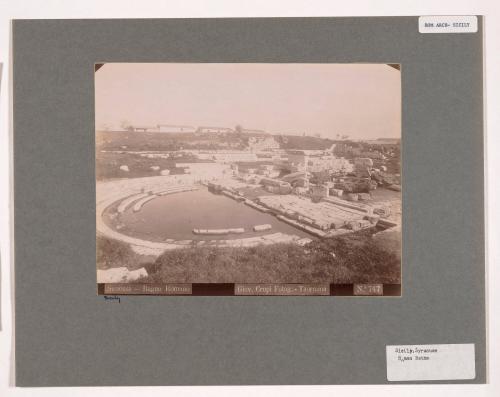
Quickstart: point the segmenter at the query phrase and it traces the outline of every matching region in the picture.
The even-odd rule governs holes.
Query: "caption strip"
[[[183,284],[179,283],[155,284],[112,283],[98,284],[98,295],[179,295],[184,296],[188,295],[195,296],[401,296],[401,284],[316,284],[298,283],[276,284],[257,283],[237,284],[230,283],[224,284]]]

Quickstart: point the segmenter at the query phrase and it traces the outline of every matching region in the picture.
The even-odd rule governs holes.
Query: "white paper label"
[[[387,368],[387,377],[388,381],[408,381],[431,380],[452,380],[475,379],[475,355],[474,344],[440,344],[438,345],[400,345],[386,346]]]
[[[421,16],[419,19],[419,33],[474,33],[478,31],[478,23],[477,16]]]

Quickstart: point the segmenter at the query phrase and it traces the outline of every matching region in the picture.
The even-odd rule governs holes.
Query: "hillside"
[[[279,142],[281,149],[291,149],[314,150],[325,150],[330,148],[335,142],[334,140],[316,137],[306,136],[281,135],[274,138]]]
[[[209,150],[224,149],[242,149],[247,146],[248,137],[235,134],[218,135],[214,133],[196,134],[198,133],[171,133],[149,132],[109,131],[96,131],[96,147],[98,151],[103,150],[152,151],[170,151],[192,149],[205,149]]]
[[[228,133],[224,134],[208,133],[170,133],[148,132],[110,131],[96,131],[96,146],[98,151],[102,150],[153,151],[151,150],[164,151],[170,151],[186,149],[204,149],[208,150],[227,149],[241,150],[248,147],[248,142],[250,137],[261,137],[271,136],[255,133]],[[322,150],[329,149],[335,142],[334,140],[308,136],[278,135],[274,135],[274,139],[279,143],[281,149],[287,149]]]

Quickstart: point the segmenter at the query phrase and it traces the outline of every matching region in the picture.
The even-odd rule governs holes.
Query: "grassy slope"
[[[149,275],[137,282],[146,283],[183,282],[220,283],[254,282],[261,283],[307,282],[312,283],[342,283],[367,282],[400,283],[400,260],[395,254],[379,247],[365,231],[350,236],[314,241],[305,247],[301,247],[294,244],[279,244],[246,248],[218,248],[214,247],[190,248],[167,251],[146,267]],[[124,246],[117,248],[115,243],[101,245],[101,255],[97,258],[106,258],[105,250],[112,248],[111,255],[117,266],[122,266],[135,261],[133,252],[118,253]]]
[[[154,260],[154,257],[140,256],[142,255],[137,254],[130,248],[128,244],[115,240],[106,238],[98,237],[96,243],[96,256],[97,268],[103,270],[119,267],[126,267],[130,270],[134,270],[142,267]]]
[[[277,136],[276,138],[280,145],[281,149],[291,149],[314,150],[322,150],[329,149],[335,141],[330,139],[324,138],[315,137],[307,136],[295,136],[289,135],[287,136]]]
[[[171,159],[155,158],[153,159],[142,157],[136,154],[124,153],[99,153],[96,157],[96,180],[102,180],[118,178],[132,178],[154,176],[160,175],[160,170],[169,170],[171,174],[184,174],[184,168],[176,168],[175,164],[179,162],[198,162],[197,157],[185,156],[181,158]],[[129,169],[129,173],[119,169],[120,165],[127,165]],[[150,169],[153,165],[161,168],[156,171]]]

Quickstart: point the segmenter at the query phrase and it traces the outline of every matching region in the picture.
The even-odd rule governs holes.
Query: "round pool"
[[[139,211],[133,212],[133,204],[122,214],[117,215],[113,206],[105,213],[104,220],[108,225],[127,235],[152,241],[163,241],[167,239],[182,240],[202,240],[235,239],[261,236],[266,234],[279,232],[302,237],[312,237],[308,234],[280,221],[272,215],[264,213],[225,196],[211,193],[203,186],[199,190],[182,192],[156,197],[144,204]],[[231,228],[245,228],[245,233],[222,235],[198,235],[193,233],[193,229],[229,229]],[[259,232],[253,232],[253,226],[267,224],[273,225],[271,230]]]

